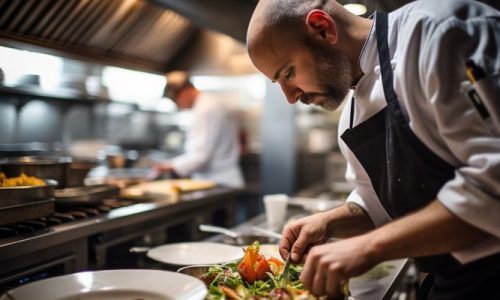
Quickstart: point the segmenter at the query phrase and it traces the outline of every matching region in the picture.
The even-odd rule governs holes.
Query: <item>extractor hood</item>
[[[3,45],[108,64],[157,72],[164,72],[169,61],[186,47],[199,29],[183,16],[148,1],[138,0],[0,0],[0,43]]]

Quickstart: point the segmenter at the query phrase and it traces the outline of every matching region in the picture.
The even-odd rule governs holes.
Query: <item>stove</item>
[[[89,270],[136,268],[164,268],[143,255],[131,254],[129,248],[135,246],[156,246],[171,242],[203,239],[198,229],[198,224],[211,223],[222,226],[232,226],[232,204],[240,191],[222,187],[217,187],[210,190],[189,193],[176,198],[152,199],[141,199],[111,198],[94,205],[63,206],[56,202],[55,212],[44,217],[7,225],[0,226],[0,293],[23,284],[50,277]]]
[[[51,247],[41,247],[32,251],[27,248],[31,246],[22,247],[26,254],[15,255],[11,253],[12,258],[4,260],[0,254],[0,293],[14,287],[42,279],[83,270],[90,268],[89,261],[90,256],[95,256],[95,251],[89,246],[94,244],[95,236],[88,236],[69,240]],[[56,237],[58,232],[65,228],[78,227],[84,223],[100,220],[120,208],[128,207],[142,203],[147,203],[146,198],[141,201],[115,198],[113,199],[106,199],[97,204],[76,206],[60,205],[56,203],[55,210],[52,214],[43,217],[17,223],[0,226],[0,244],[7,248],[9,244],[21,243],[25,241],[41,239],[37,244],[43,245],[43,238],[52,236]]]
[[[55,212],[47,216],[18,223],[0,226],[0,239],[16,237],[17,236],[21,237],[26,234],[31,234],[42,233],[52,226],[64,224],[94,217],[107,213],[114,209],[132,205],[138,203],[135,199],[134,201],[123,199],[116,198],[118,199],[104,199],[101,204],[81,206],[68,206],[56,205]]]

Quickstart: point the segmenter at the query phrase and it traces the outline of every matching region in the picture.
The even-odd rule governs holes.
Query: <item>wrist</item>
[[[380,235],[378,231],[373,231],[362,236],[366,241],[366,248],[367,254],[371,261],[375,264],[390,259],[390,255],[388,249],[389,249],[386,245],[385,240],[382,235]]]

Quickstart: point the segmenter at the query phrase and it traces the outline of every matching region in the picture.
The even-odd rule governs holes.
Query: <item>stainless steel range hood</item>
[[[140,0],[30,0],[24,1],[0,0],[0,44],[95,62],[162,73],[166,71],[168,63],[188,46],[199,28],[186,18],[172,11],[148,1]]]
[[[0,0],[0,44],[13,47],[100,63],[160,73],[175,69],[187,70],[198,74],[237,74],[255,72],[246,53],[244,45],[225,34],[210,29],[226,32],[242,42],[253,7],[249,4],[241,6],[241,2],[228,0],[214,1],[167,1],[119,0]],[[179,14],[170,7],[180,11],[183,15]]]

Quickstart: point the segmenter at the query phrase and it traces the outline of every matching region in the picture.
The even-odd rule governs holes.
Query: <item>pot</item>
[[[65,187],[67,183],[68,171],[69,166],[72,161],[72,159],[68,157],[52,157],[30,156],[24,156],[22,157],[15,157],[0,159],[0,171],[6,174],[7,177],[15,177],[20,176],[22,172],[30,176],[35,176],[44,179],[52,179],[58,182],[57,187],[61,188]]]
[[[97,162],[93,161],[75,161],[70,163],[67,178],[66,187],[80,187],[85,185],[84,181],[91,169],[97,166]]]

